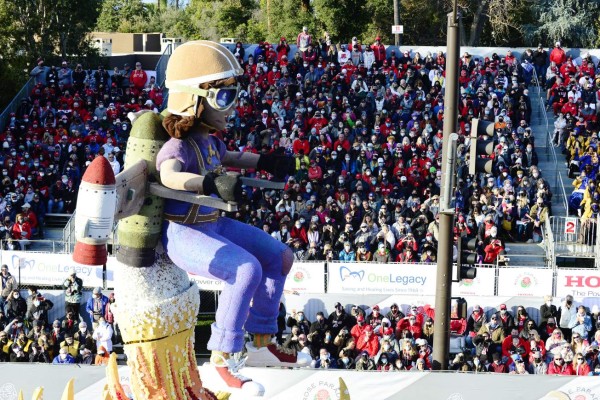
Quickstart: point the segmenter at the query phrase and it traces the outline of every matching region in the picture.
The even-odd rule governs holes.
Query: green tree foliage
[[[537,2],[533,8],[535,15],[534,23],[525,25],[526,37],[531,41],[540,41],[548,43],[559,39],[565,46],[572,47],[594,47],[597,43],[598,33],[598,27],[597,22],[599,18],[600,10],[600,0],[543,0]]]
[[[103,32],[127,32],[131,29],[130,26],[135,25],[135,21],[140,19],[145,20],[149,17],[150,12],[148,6],[141,0],[103,0],[101,11],[97,21],[96,30]]]
[[[314,13],[317,17],[318,21],[318,26],[324,31],[328,32],[334,41],[348,41],[354,36],[359,36],[364,30],[365,25],[371,21],[366,11],[365,2],[360,0],[314,0],[313,4],[314,8]],[[352,18],[348,18],[347,15],[352,15]]]
[[[57,65],[58,60],[78,58],[97,57],[97,52],[91,47],[88,34],[92,29],[97,18],[100,6],[100,0],[45,0],[41,1],[23,0],[0,0],[0,45],[2,49],[0,56],[0,109],[6,104],[29,78],[28,73],[37,57],[44,57],[49,65]]]

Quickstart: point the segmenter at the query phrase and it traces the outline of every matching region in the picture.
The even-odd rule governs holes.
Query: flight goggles
[[[183,85],[175,83],[171,83],[167,86],[174,91],[189,93],[205,98],[210,106],[214,109],[220,111],[225,111],[231,108],[235,103],[240,90],[240,85],[205,89]]]

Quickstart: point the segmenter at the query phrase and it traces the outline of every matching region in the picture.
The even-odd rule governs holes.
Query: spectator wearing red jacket
[[[562,48],[560,42],[556,42],[554,48],[551,52],[549,58],[550,62],[555,62],[557,66],[559,66],[564,63],[567,59],[565,51]]]
[[[131,77],[131,82],[137,94],[139,94],[145,87],[148,80],[147,73],[142,69],[142,65],[139,61],[136,64],[136,69],[132,72]]]
[[[547,374],[550,375],[575,375],[571,364],[565,362],[562,355],[558,354],[560,355],[555,356],[553,361],[548,365]]]
[[[374,357],[378,354],[379,350],[379,341],[378,336],[374,334],[372,325],[366,325],[362,334],[359,338],[356,343],[356,347],[358,351],[367,351],[370,357]]]
[[[362,314],[357,317],[357,325],[353,326],[350,332],[351,336],[355,339],[355,342],[358,342],[360,337],[362,336],[367,326],[371,326],[365,323],[365,318]]]
[[[31,212],[31,205],[28,203],[24,203],[22,206],[22,213],[26,222],[28,223],[31,229],[32,234],[36,234],[37,233],[38,225],[38,221],[36,215],[32,210]]]
[[[523,357],[527,357],[530,349],[529,344],[525,339],[519,337],[518,329],[513,328],[510,335],[505,338],[502,343],[502,356],[509,357],[513,354],[521,351],[519,350],[525,350],[522,354]]]
[[[377,63],[378,67],[382,65],[384,60],[386,60],[386,51],[385,47],[381,42],[381,40],[379,36],[377,36],[373,45],[371,45],[371,49],[373,50],[375,59]]]
[[[304,133],[300,132],[297,139],[295,139],[292,145],[292,150],[295,155],[299,154],[308,155],[310,152],[310,144],[306,138]],[[299,152],[302,151],[302,153]]]
[[[16,219],[16,223],[12,226],[12,237],[20,243],[21,250],[25,250],[26,246],[30,243],[32,233],[31,231],[31,227],[27,221],[25,221],[23,214],[18,214]]]
[[[588,376],[588,375],[591,371],[591,369],[587,362],[586,363],[585,357],[582,353],[578,352],[575,356],[572,364],[573,374],[579,376]]]

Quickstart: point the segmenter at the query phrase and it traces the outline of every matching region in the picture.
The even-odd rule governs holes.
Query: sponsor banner
[[[434,295],[436,282],[436,265],[418,264],[383,264],[349,263],[328,263],[328,280],[327,293],[334,293],[390,294],[417,295]]]
[[[303,263],[294,263],[290,272],[287,277],[284,288],[285,292],[298,293],[310,293],[321,294],[325,293],[325,267],[323,262],[307,262]]]
[[[321,294],[325,293],[324,270],[324,262],[312,262],[310,263],[295,263],[290,271],[285,282],[284,291],[294,294],[301,293],[310,293]],[[215,280],[191,274],[188,274],[189,278],[197,283],[201,290],[206,290],[219,291],[224,289],[224,282],[219,280]]]
[[[495,268],[481,268],[477,268],[477,275],[475,279],[463,280],[459,282],[454,282],[452,288],[452,296],[489,296],[494,294],[495,286]]]
[[[556,286],[556,297],[563,298],[568,295],[571,295],[578,298],[587,297],[600,297],[600,275],[597,270],[567,270],[557,269]]]
[[[542,296],[552,294],[552,282],[553,274],[552,270],[546,269],[524,268],[499,268],[498,283],[498,296]]]
[[[62,285],[64,281],[69,275],[71,271],[75,270],[77,274],[83,281],[84,286],[89,287],[103,286],[103,266],[87,266],[73,262],[71,254],[43,253],[38,253],[18,251],[1,251],[1,259],[3,264],[7,264],[12,275],[19,280],[21,285],[25,284],[36,285]]]

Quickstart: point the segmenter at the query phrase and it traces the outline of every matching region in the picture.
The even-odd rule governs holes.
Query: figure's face
[[[202,118],[205,123],[218,130],[225,130],[227,122],[227,118],[234,110],[234,106],[225,111],[221,111],[213,109],[208,103],[207,101],[204,101],[204,110],[202,113]]]

